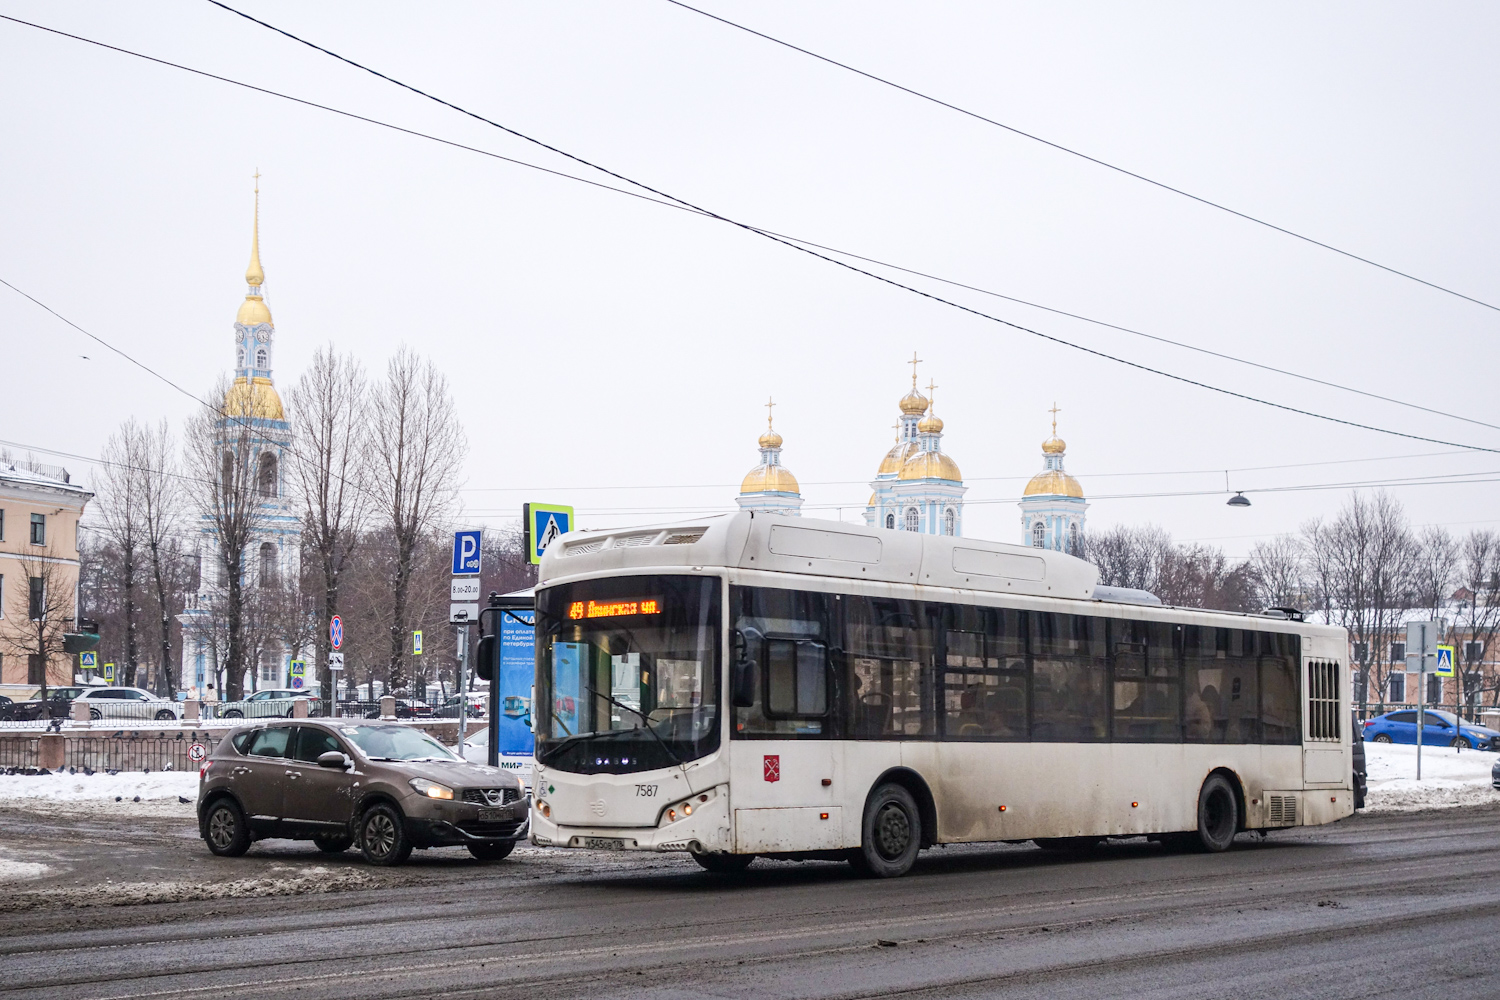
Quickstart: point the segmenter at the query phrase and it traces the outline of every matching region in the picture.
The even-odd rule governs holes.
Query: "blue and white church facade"
[[[956,462],[941,450],[943,421],[932,412],[932,400],[917,390],[914,370],[912,390],[899,401],[900,416],[897,441],[883,459],[871,484],[872,493],[864,515],[866,526],[939,535],[962,536],[963,498],[967,490]]]
[[[235,377],[225,395],[219,440],[226,464],[243,462],[260,507],[256,534],[249,544],[242,560],[245,588],[298,590],[300,579],[300,540],[302,520],[289,490],[287,461],[294,436],[273,381],[275,328],[262,291],[265,278],[259,257],[257,188],[251,259],[246,274],[248,290],[234,323]],[[195,606],[184,613],[183,685],[200,698],[211,698],[222,693],[208,689],[216,674],[214,658],[225,654],[202,636],[207,629],[192,627],[210,613],[229,582],[224,579],[217,530],[205,515],[200,532],[200,585]],[[291,652],[273,641],[262,651],[259,663],[247,665],[244,690],[287,687]]]
[[[1088,506],[1081,485],[1064,470],[1065,442],[1056,435],[1056,409],[1054,405],[1052,436],[1042,444],[1044,467],[1027,485],[1019,505],[1021,512],[1022,544],[1077,555],[1082,551],[1082,539]]]
[[[768,401],[768,429],[758,440],[761,462],[744,477],[736,502],[741,509],[762,513],[776,513],[791,516],[799,516],[803,500],[798,482],[789,469],[781,463],[782,436],[774,430],[770,414],[774,401]]]

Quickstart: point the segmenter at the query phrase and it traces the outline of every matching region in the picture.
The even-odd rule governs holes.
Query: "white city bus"
[[[869,875],[894,876],[908,872],[919,850],[935,844],[1032,840],[1048,848],[1083,849],[1107,838],[1147,835],[1198,849],[1224,850],[1239,831],[1328,823],[1354,809],[1344,630],[1281,617],[1163,607],[1147,595],[1098,587],[1095,567],[1065,554],[1011,545],[744,512],[671,526],[563,535],[545,551],[537,591],[533,842],[548,847],[688,852],[710,871],[739,871],[756,858],[842,858]]]

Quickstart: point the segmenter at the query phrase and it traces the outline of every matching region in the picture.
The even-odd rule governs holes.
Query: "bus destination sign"
[[[573,620],[662,614],[662,599],[658,597],[644,598],[602,601],[589,600],[572,602],[569,606],[568,617]]]

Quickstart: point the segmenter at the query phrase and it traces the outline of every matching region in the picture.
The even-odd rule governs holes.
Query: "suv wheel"
[[[234,857],[241,856],[248,850],[250,839],[247,823],[241,809],[231,799],[220,799],[210,806],[204,825],[204,838],[211,852],[217,856]]]
[[[176,719],[176,715],[171,710],[161,709],[156,712],[155,717],[156,721],[170,721]]]
[[[100,709],[96,708],[90,707],[89,714],[90,719],[95,721],[103,719],[103,715]]]
[[[244,714],[242,710],[238,709],[228,709],[223,714],[223,718],[243,718]]]
[[[360,823],[360,846],[365,859],[373,864],[385,866],[400,865],[411,853],[412,845],[405,832],[403,818],[395,807],[386,803],[377,803],[365,812]]]
[[[468,844],[467,848],[473,857],[481,861],[499,861],[504,859],[512,853],[515,845],[514,841]]]

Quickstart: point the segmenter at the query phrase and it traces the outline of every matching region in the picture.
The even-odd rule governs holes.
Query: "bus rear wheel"
[[[915,799],[906,788],[895,784],[885,784],[875,789],[867,801],[863,818],[861,846],[850,854],[849,861],[856,871],[867,876],[885,878],[902,876],[910,870],[914,863],[922,842],[921,818]]]
[[[691,856],[699,866],[709,872],[720,874],[735,874],[745,871],[755,859],[755,854],[703,853],[693,852]]]
[[[1188,835],[1192,845],[1197,850],[1216,853],[1227,850],[1231,845],[1239,827],[1239,811],[1238,800],[1233,787],[1227,778],[1221,774],[1212,774],[1205,782],[1200,792],[1197,811],[1198,822],[1196,836]]]

